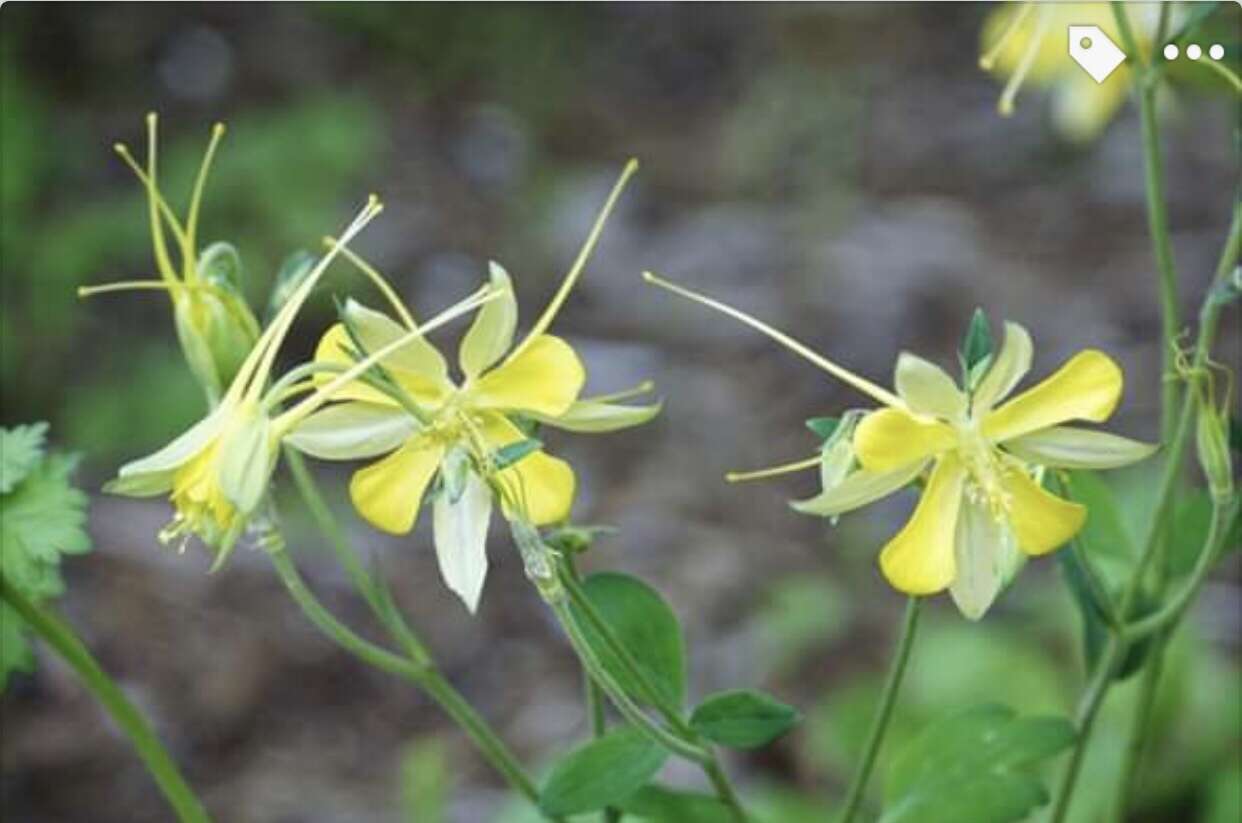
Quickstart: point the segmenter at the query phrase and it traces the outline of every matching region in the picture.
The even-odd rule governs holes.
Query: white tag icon
[[[1079,65],[1098,83],[1102,83],[1126,58],[1125,53],[1096,25],[1070,25],[1068,31],[1070,56]]]

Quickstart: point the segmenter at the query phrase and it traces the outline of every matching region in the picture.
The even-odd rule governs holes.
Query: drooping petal
[[[179,468],[187,463],[209,446],[222,430],[235,407],[234,403],[222,404],[163,448],[150,455],[128,463],[121,467],[116,478],[105,486],[106,492],[131,496],[151,496],[165,493],[171,489],[173,476]]]
[[[1027,462],[1054,468],[1089,469],[1110,469],[1129,465],[1149,457],[1159,449],[1159,445],[1141,442],[1110,433],[1066,426],[1054,426],[1007,440],[1003,445],[1006,450]]]
[[[859,423],[854,436],[854,449],[861,465],[871,471],[881,473],[891,472],[920,462],[955,445],[957,437],[952,427],[937,421],[921,421],[901,409],[885,408],[866,415]]]
[[[352,401],[329,406],[304,418],[284,440],[293,447],[314,457],[329,460],[350,460],[371,458],[387,453],[397,448],[415,433],[416,424],[405,410],[388,405]]]
[[[917,461],[895,471],[880,473],[860,469],[847,476],[834,486],[809,499],[790,502],[791,507],[802,513],[827,517],[833,517],[858,508],[894,493],[914,480],[926,467],[927,461]]]
[[[1132,76],[1126,66],[1122,65],[1102,83],[1097,83],[1087,75],[1070,72],[1051,89],[1051,103],[1053,123],[1060,134],[1076,143],[1087,143],[1098,137],[1124,104],[1132,86]]]
[[[564,414],[577,398],[585,381],[585,371],[576,353],[563,339],[550,335],[542,335],[529,342],[518,354],[478,379],[470,390],[473,406],[480,408],[530,412],[555,417]]]
[[[529,415],[538,422],[569,431],[583,433],[601,433],[615,431],[640,425],[650,421],[661,411],[662,403],[635,406],[584,400],[580,400],[573,403],[563,414],[556,416],[533,414]]]
[[[235,508],[244,514],[253,512],[266,492],[276,465],[278,453],[271,429],[271,419],[259,408],[246,405],[236,413],[219,440],[218,474],[217,478],[221,492]]]
[[[443,451],[442,447],[430,444],[418,438],[412,438],[391,455],[356,472],[351,479],[349,495],[360,515],[378,529],[393,534],[406,534],[413,527],[425,490],[437,470]]]
[[[515,517],[514,502],[523,507],[526,518],[536,525],[545,525],[566,519],[571,509],[577,482],[571,467],[564,461],[537,450],[497,473],[497,479],[505,488],[510,499],[503,500],[506,517]],[[515,442],[525,439],[525,435],[501,414],[487,414],[482,425],[483,436],[490,448],[496,450]]]
[[[950,587],[950,594],[963,615],[971,620],[979,620],[990,607],[999,593],[1010,581],[1025,558],[1018,549],[1015,537],[1007,522],[996,518],[984,503],[964,500],[958,520],[955,547],[957,573]]]
[[[958,516],[961,505],[965,472],[959,460],[951,453],[938,460],[912,516],[903,528],[883,549],[880,556],[880,564],[885,577],[894,588],[911,595],[928,595],[941,591],[950,585],[956,577],[955,536]]]
[[[1108,355],[1096,350],[1086,350],[1074,356],[1056,372],[1040,383],[1015,397],[984,418],[983,434],[994,442],[1003,442],[1015,437],[1072,420],[1103,421],[1109,417],[1119,401],[1123,386],[1123,376],[1120,368]]]
[[[384,358],[383,367],[420,403],[437,403],[455,388],[448,376],[447,362],[436,348],[419,333]],[[366,307],[350,299],[346,301],[344,312],[366,354],[371,354],[405,337],[409,337],[411,330],[381,313]]]
[[[518,309],[509,274],[498,264],[492,261],[489,265],[489,278],[492,288],[502,292],[501,296],[484,305],[477,314],[474,321],[462,340],[459,350],[459,362],[467,380],[475,378],[500,360],[512,345],[518,317]]]
[[[1085,523],[1087,510],[1084,506],[1061,499],[1045,490],[1023,471],[1012,469],[1004,473],[1002,483],[1008,498],[1009,521],[1021,549],[1029,555],[1041,555],[1061,547],[1077,533]]]
[[[436,498],[433,509],[434,539],[438,563],[445,584],[460,597],[472,614],[476,611],[488,568],[486,541],[492,508],[492,491],[474,472],[469,472],[460,496],[454,501],[445,493]]]
[[[1026,329],[1017,323],[1005,322],[1004,338],[1000,351],[975,390],[972,400],[974,414],[989,410],[998,402],[1009,394],[1030,369],[1033,355],[1032,339]]]
[[[933,416],[952,421],[963,415],[967,406],[966,396],[947,373],[938,366],[922,358],[907,352],[902,352],[899,356],[895,371],[895,387],[898,394],[910,409],[917,414]]]

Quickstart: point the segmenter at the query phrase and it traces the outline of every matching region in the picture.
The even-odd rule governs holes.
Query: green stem
[[[1114,670],[1121,657],[1123,643],[1116,635],[1110,634],[1087,689],[1080,700],[1075,722],[1078,735],[1076,744],[1071,751],[1070,759],[1058,790],[1050,817],[1051,823],[1061,823],[1067,814],[1095,720],[1113,680]]]
[[[47,609],[28,600],[0,574],[0,597],[9,604],[33,631],[58,653],[105,709],[116,724],[127,736],[177,816],[182,823],[207,823],[210,819],[197,797],[182,777],[177,767],[150,725],[99,664],[70,626]]]
[[[848,790],[844,809],[838,819],[838,823],[851,823],[860,810],[868,782],[887,731],[914,642],[922,602],[921,598],[912,596],[908,600],[902,629],[894,653],[886,680],[862,756]]]
[[[538,791],[517,760],[486,722],[433,666],[400,657],[360,637],[334,617],[317,599],[307,586],[284,548],[269,551],[273,565],[285,586],[311,622],[328,638],[373,667],[397,675],[419,686],[433,698],[467,734],[491,764],[507,779],[511,786],[538,808]]]
[[[607,730],[607,720],[603,695],[600,688],[583,665],[582,671],[584,707],[593,738],[598,739],[604,736]],[[581,578],[573,556],[568,554],[563,558],[567,573],[576,583],[580,583]],[[614,807],[606,807],[601,814],[602,823],[616,823],[622,819],[622,812]]]
[[[576,610],[583,615],[632,680],[638,683],[645,699],[659,711],[679,739],[686,741],[698,750],[698,757],[691,758],[700,764],[720,799],[729,809],[736,823],[748,823],[749,817],[734,787],[721,766],[715,750],[701,739],[685,720],[676,706],[672,705],[650,678],[593,604],[574,576],[566,573],[562,563],[559,578],[565,591]],[[553,604],[554,611],[562,609],[570,624],[575,624],[574,614],[562,604]],[[586,656],[594,658],[594,652],[581,637]],[[607,692],[607,685],[601,682]]]

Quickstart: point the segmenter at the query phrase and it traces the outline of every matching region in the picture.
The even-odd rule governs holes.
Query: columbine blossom
[[[501,295],[481,310],[459,346],[460,381],[451,378],[446,358],[428,341],[420,337],[386,360],[379,380],[353,382],[336,393],[337,403],[305,419],[288,439],[291,445],[321,459],[352,460],[386,456],[354,472],[349,495],[362,518],[385,532],[404,535],[412,529],[426,493],[433,489],[434,542],[443,579],[473,613],[477,606],[487,573],[486,537],[495,496],[508,519],[540,526],[566,519],[575,493],[575,476],[568,463],[549,455],[522,428],[529,421],[576,432],[607,432],[645,423],[658,413],[659,405],[627,406],[614,401],[650,391],[650,384],[607,397],[579,398],[587,376],[580,358],[567,342],[547,331],[584,267],[605,220],[636,164],[631,163],[615,186],[578,257],[554,297],[526,336],[513,345],[519,315],[509,275],[495,262],[490,267],[491,287]],[[314,360],[323,368],[344,368],[363,353],[388,344],[415,326],[409,311],[388,292],[400,321],[352,302],[344,307],[343,321],[324,334]]]
[[[297,423],[320,408],[332,394],[422,332],[482,305],[491,295],[471,297],[446,311],[431,322],[380,349],[286,411],[280,404],[292,394],[286,380],[269,386],[269,377],[278,351],[296,315],[317,282],[340,251],[382,208],[373,197],[327,254],[314,267],[261,334],[219,402],[208,415],[159,451],[123,466],[104,490],[116,494],[144,497],[168,494],[176,512],[172,521],[160,534],[161,541],[184,547],[191,537],[197,537],[217,552],[213,569],[222,564],[263,500],[276,465],[279,444]]]
[[[1063,137],[1076,142],[1086,142],[1096,138],[1122,107],[1132,83],[1131,69],[1123,63],[1101,83],[1097,83],[1069,57],[1065,33],[1070,25],[1097,25],[1115,42],[1120,42],[1113,11],[1107,3],[1000,3],[986,20],[981,34],[982,54],[979,61],[982,68],[1007,79],[997,107],[1004,116],[1012,115],[1018,90],[1027,82],[1049,90],[1052,122]],[[1141,48],[1149,48],[1157,25],[1160,4],[1130,4],[1132,28]]]
[[[177,334],[187,362],[212,404],[217,403],[253,349],[260,334],[259,326],[240,289],[240,257],[230,244],[217,242],[200,251],[196,234],[203,192],[217,147],[226,130],[223,124],[216,124],[196,177],[186,217],[179,219],[158,189],[157,115],[147,115],[148,150],[145,170],[137,163],[123,143],[113,147],[140,180],[146,191],[154,257],[160,280],[126,281],[78,289],[81,296],[124,290],[152,289],[166,291],[172,301]],[[176,255],[170,249],[167,236],[171,234]]]
[[[733,308],[648,274],[648,280],[738,319],[773,338],[880,403],[883,407],[843,421],[847,439],[835,438],[820,456],[776,469],[732,476],[738,480],[823,464],[824,490],[816,497],[791,504],[797,511],[834,518],[922,480],[922,494],[911,518],[880,552],[880,568],[892,587],[912,595],[932,595],[948,588],[964,616],[980,618],[1027,557],[1055,551],[1073,537],[1085,523],[1086,508],[1047,492],[1040,483],[1045,468],[1107,469],[1127,465],[1151,455],[1156,447],[1113,434],[1064,424],[1074,421],[1103,422],[1112,414],[1122,394],[1123,376],[1115,361],[1098,350],[1081,351],[1048,378],[1015,396],[1008,397],[1032,366],[1032,339],[1022,326],[1007,322],[1002,349],[971,391],[963,391],[945,371],[916,355],[901,353],[895,371],[895,394],[847,370],[777,330]]]

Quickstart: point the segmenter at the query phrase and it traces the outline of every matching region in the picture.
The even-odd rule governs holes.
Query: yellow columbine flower
[[[339,402],[307,418],[288,438],[289,444],[321,459],[352,460],[388,455],[356,472],[350,484],[350,496],[361,517],[385,532],[404,535],[412,529],[425,493],[439,479],[439,491],[433,503],[434,540],[442,577],[472,613],[477,607],[487,572],[485,541],[494,497],[498,495],[506,517],[540,526],[566,519],[575,493],[575,476],[569,464],[547,454],[518,425],[524,419],[576,432],[605,432],[642,424],[657,414],[660,406],[620,406],[613,401],[650,391],[650,385],[606,397],[579,399],[586,378],[583,363],[570,345],[547,331],[581,272],[608,215],[636,165],[632,160],[617,182],[578,257],[548,306],[523,340],[513,347],[518,311],[509,275],[495,262],[490,267],[491,286],[502,295],[482,309],[461,342],[458,357],[462,380],[451,379],[445,357],[421,337],[384,362],[384,383],[354,382],[337,393]],[[328,330],[317,347],[315,362],[326,368],[347,366],[358,354],[389,343],[416,326],[405,308],[388,289],[387,295],[401,321],[351,302],[344,307],[344,322]],[[352,258],[378,282],[383,280],[359,258]]]
[[[1002,348],[973,391],[962,391],[944,370],[907,352],[897,359],[894,394],[832,362],[787,335],[735,309],[647,273],[648,281],[736,318],[771,337],[884,405],[856,420],[846,418],[853,468],[843,472],[841,451],[836,447],[815,458],[770,470],[731,476],[734,481],[826,464],[831,453],[834,470],[821,495],[792,504],[799,511],[831,518],[878,500],[926,476],[926,483],[911,519],[879,554],[882,572],[894,588],[913,595],[930,595],[948,588],[961,611],[972,620],[981,617],[1027,556],[1046,554],[1067,543],[1084,525],[1086,509],[1043,490],[1039,480],[1045,468],[1105,469],[1127,465],[1149,456],[1156,447],[1108,433],[1063,425],[1075,419],[1098,423],[1108,419],[1120,399],[1123,383],[1121,368],[1105,353],[1083,350],[1042,382],[1012,398],[1005,400],[1031,367],[1032,346],[1029,334],[1019,324],[1007,323]]]
[[[216,242],[200,252],[197,246],[197,226],[202,195],[214,155],[226,128],[217,123],[199,169],[184,222],[178,218],[159,191],[157,180],[157,117],[153,112],[147,116],[148,150],[146,169],[140,167],[124,144],[115,144],[116,151],[142,182],[146,191],[154,255],[160,279],[121,282],[79,289],[79,296],[133,289],[167,290],[173,304],[175,325],[186,360],[213,405],[218,402],[254,347],[259,336],[259,326],[240,290],[240,259],[231,244]],[[172,235],[178,251],[178,266],[168,248],[167,233]]]
[[[493,299],[490,291],[468,298],[419,328],[413,329],[332,379],[289,409],[281,412],[281,404],[292,395],[314,387],[283,379],[268,387],[268,378],[278,351],[300,307],[337,254],[382,208],[373,197],[327,254],[312,269],[263,332],[220,401],[208,415],[156,453],[124,465],[104,490],[123,495],[145,497],[168,493],[175,510],[173,521],[160,533],[161,542],[184,545],[194,535],[218,552],[213,569],[222,564],[265,496],[276,463],[279,443],[296,425],[324,405],[338,391],[424,333]]]
[[[1069,25],[1098,25],[1115,43],[1121,43],[1113,12],[1108,3],[1028,3],[1002,3],[986,18],[981,35],[983,53],[979,61],[982,68],[1007,79],[997,107],[1004,116],[1012,114],[1017,93],[1025,81],[1049,90],[1051,113],[1056,130],[1067,139],[1077,142],[1087,142],[1096,138],[1118,112],[1126,99],[1132,80],[1131,69],[1124,63],[1099,84],[1071,59],[1067,46],[1067,33]],[[1136,4],[1130,7],[1132,28],[1141,48],[1149,48],[1158,23],[1159,4]]]

